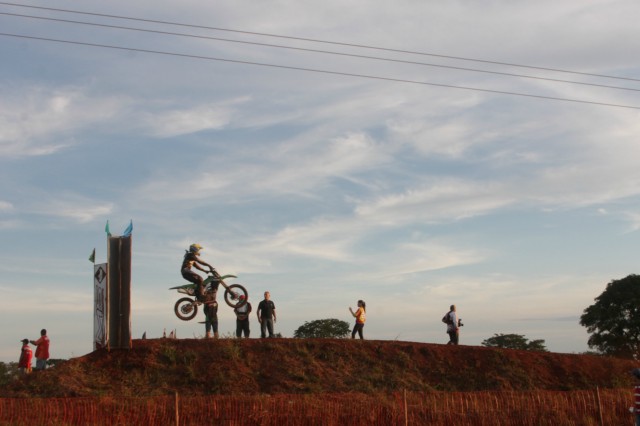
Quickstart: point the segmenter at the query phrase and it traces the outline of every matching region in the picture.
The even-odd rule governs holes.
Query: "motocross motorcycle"
[[[248,292],[241,284],[226,284],[224,280],[230,278],[238,278],[234,275],[227,275],[221,276],[214,270],[210,270],[207,277],[203,282],[204,292],[204,300],[215,300],[216,284],[217,283],[224,288],[224,300],[230,307],[235,308],[243,306],[248,301]],[[203,304],[204,302],[196,298],[196,284],[191,283],[180,286],[172,287],[169,290],[176,290],[180,293],[190,296],[181,298],[175,303],[174,312],[179,319],[186,321],[193,319],[197,314],[199,306]]]

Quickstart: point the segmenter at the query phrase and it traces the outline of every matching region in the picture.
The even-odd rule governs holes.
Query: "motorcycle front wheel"
[[[192,319],[197,315],[198,307],[194,300],[190,298],[185,297],[178,300],[175,305],[174,310],[175,313],[178,318],[185,321],[188,321]]]
[[[248,297],[248,293],[246,289],[242,285],[238,284],[233,284],[226,287],[224,295],[224,300],[230,307],[234,308],[238,308],[242,306],[247,303]],[[241,300],[240,296],[244,296]]]

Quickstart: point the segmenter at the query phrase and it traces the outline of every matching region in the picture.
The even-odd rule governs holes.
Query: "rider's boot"
[[[213,335],[214,339],[218,339],[219,338],[219,334],[216,330]]]
[[[196,286],[195,296],[196,294],[196,299],[199,301],[204,302],[205,299],[204,294],[204,287],[202,286],[198,286],[197,288]]]

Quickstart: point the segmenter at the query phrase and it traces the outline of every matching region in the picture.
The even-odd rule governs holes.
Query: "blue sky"
[[[203,257],[221,272],[237,274],[255,307],[266,289],[270,291],[278,312],[276,331],[289,338],[303,322],[333,317],[353,323],[347,308],[364,298],[368,313],[365,338],[440,343],[448,341],[440,317],[454,302],[464,322],[461,344],[477,345],[495,333],[516,333],[545,341],[551,352],[587,351],[587,335],[578,318],[611,281],[637,272],[640,218],[639,69],[636,57],[640,40],[636,19],[640,6],[635,1],[441,2],[324,1],[186,1],[176,4],[151,2],[34,1],[17,5],[0,4],[0,253],[0,361],[16,361],[21,338],[36,338],[42,326],[49,329],[54,358],[80,356],[92,351],[92,265],[87,259],[95,246],[97,263],[106,261],[106,220],[116,236],[133,220],[132,336],[159,337],[165,328],[185,338],[203,335],[203,324],[179,321],[172,312],[177,295],[167,289],[183,282],[178,270],[184,251],[193,241],[204,245]],[[228,335],[236,326],[231,308],[220,306],[220,332]],[[147,32],[112,28],[104,25],[133,27]],[[251,334],[260,335],[254,315]],[[59,20],[90,22],[101,26],[76,24]],[[94,15],[47,10],[40,6]],[[26,37],[66,40],[70,44]]]

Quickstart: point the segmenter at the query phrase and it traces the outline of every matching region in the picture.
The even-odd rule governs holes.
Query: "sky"
[[[640,65],[635,54],[640,48],[637,1],[411,1],[198,1],[34,1],[0,4],[0,324],[0,362],[18,361],[21,338],[37,339],[41,328],[48,328],[53,359],[83,356],[93,350],[93,266],[88,258],[95,247],[97,264],[106,262],[106,222],[116,237],[132,222],[132,337],[158,337],[173,329],[181,339],[204,336],[203,314],[186,323],[175,316],[172,307],[180,295],[168,288],[184,283],[179,271],[184,251],[192,242],[203,245],[202,258],[247,287],[254,310],[267,289],[277,310],[276,331],[286,338],[307,321],[334,318],[354,323],[348,309],[362,299],[368,307],[364,338],[445,344],[448,339],[440,317],[455,303],[463,323],[460,344],[476,345],[499,332],[543,340],[551,352],[580,353],[588,350],[588,335],[578,318],[611,281],[637,272],[640,220]],[[231,307],[219,305],[220,334],[230,336],[236,325]],[[252,338],[260,337],[255,314],[251,320]]]

